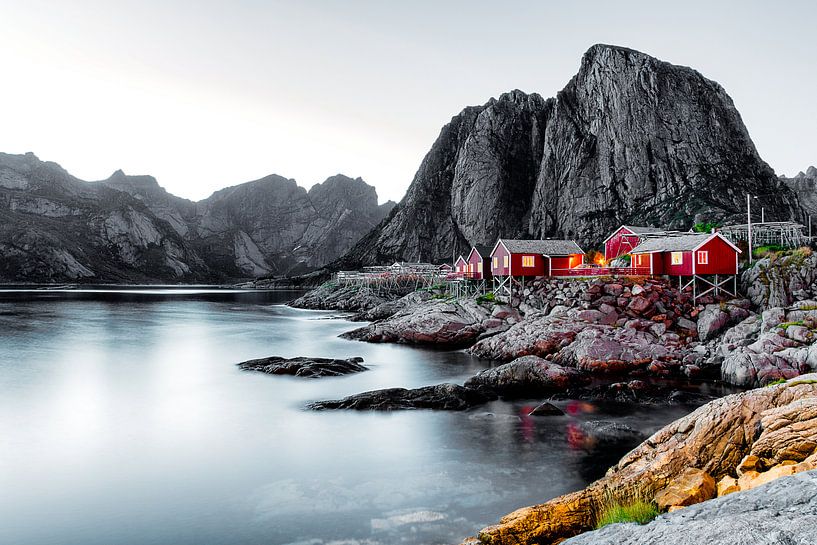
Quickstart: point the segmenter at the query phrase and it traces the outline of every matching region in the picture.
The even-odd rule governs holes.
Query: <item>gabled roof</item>
[[[662,232],[665,230],[663,229],[654,227],[642,226],[632,226],[626,225],[622,227],[624,227],[635,234],[642,234]]]
[[[666,231],[660,228],[645,226],[622,225],[615,230],[601,243],[604,244],[611,238],[622,229],[626,229],[632,233],[638,235],[653,233],[658,233]]]
[[[728,240],[718,233],[685,233],[677,235],[661,237],[649,238],[634,248],[630,253],[636,254],[645,253],[692,251],[696,250],[714,238],[719,238],[723,240],[735,250],[740,253],[740,250]]]
[[[455,264],[461,261],[466,262],[467,260],[461,255],[460,254],[456,260],[455,259]]]
[[[522,240],[500,239],[497,244],[501,244],[511,253],[521,253],[538,254],[552,256],[564,256],[574,254],[585,254],[575,241],[569,240]]]
[[[484,259],[489,258],[492,252],[492,248],[488,246],[482,245],[473,245],[468,255],[468,259],[470,260],[471,254],[476,250],[480,257]]]

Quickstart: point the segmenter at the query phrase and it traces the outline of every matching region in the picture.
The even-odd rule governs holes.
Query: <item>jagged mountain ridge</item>
[[[128,176],[120,171],[100,182],[85,182],[72,176],[55,163],[40,161],[34,154],[16,155],[0,154],[0,282],[212,282],[305,272],[335,259],[387,215],[394,203],[378,206],[376,190],[362,180],[336,175],[308,191],[290,180],[275,175],[218,191],[198,203],[171,195],[152,176]]]
[[[798,197],[802,206],[807,214],[812,216],[812,226],[817,219],[817,168],[814,166],[809,166],[805,172],[800,172],[792,178],[788,178],[784,176],[780,176],[780,180],[794,192]]]
[[[395,260],[444,261],[476,244],[492,244],[498,236],[527,238],[572,237],[589,248],[600,243],[612,229],[622,224],[643,224],[686,230],[699,221],[739,221],[747,192],[766,195],[767,217],[783,220],[803,216],[796,196],[760,157],[733,103],[722,87],[690,68],[673,65],[628,48],[599,44],[590,48],[583,57],[579,71],[556,97],[549,99],[515,90],[479,106],[466,108],[446,125],[422,162],[404,199],[386,221],[365,237],[332,267],[349,268]]]

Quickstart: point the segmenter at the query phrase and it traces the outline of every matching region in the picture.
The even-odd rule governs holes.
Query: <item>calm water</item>
[[[325,544],[344,539],[343,544],[455,543],[513,509],[577,489],[598,476],[620,454],[575,433],[578,421],[593,419],[617,419],[649,433],[687,412],[688,408],[644,409],[579,406],[576,416],[530,419],[517,416],[525,403],[500,403],[462,414],[424,411],[384,414],[302,411],[304,403],[384,387],[411,387],[463,379],[487,365],[462,353],[339,340],[336,335],[357,325],[324,312],[294,310],[279,304],[294,297],[291,293],[207,291],[203,289],[88,292],[0,292],[0,541],[3,545],[220,544]],[[269,355],[362,356],[373,370],[349,377],[308,380],[238,371],[236,362]]]

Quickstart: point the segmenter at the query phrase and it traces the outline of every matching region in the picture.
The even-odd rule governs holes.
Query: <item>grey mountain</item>
[[[739,221],[744,209],[746,192],[765,195],[766,216],[782,220],[803,216],[796,196],[759,156],[734,104],[722,87],[690,68],[673,65],[627,48],[597,44],[584,53],[578,73],[554,99],[513,90],[480,106],[466,108],[445,126],[421,164],[406,195],[392,215],[333,266],[350,267],[401,259],[439,262],[465,250],[472,244],[491,244],[500,236],[511,238],[574,238],[588,249],[600,243],[610,231],[621,224],[654,225],[683,230],[700,221]]]
[[[791,178],[780,176],[780,178],[798,197],[806,213],[812,216],[812,225],[817,224],[817,168],[811,166],[804,172],[800,172],[795,176]]]
[[[0,154],[0,282],[215,282],[308,271],[337,258],[387,215],[394,203],[378,206],[376,191],[362,180],[336,175],[308,191],[292,181],[275,175],[219,191],[198,203],[171,195],[151,176],[128,176],[119,171],[101,182],[85,182],[74,177],[55,163],[43,162],[31,153],[23,155]]]

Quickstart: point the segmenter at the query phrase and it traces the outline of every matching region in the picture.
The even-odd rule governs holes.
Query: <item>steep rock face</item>
[[[292,181],[275,175],[222,190],[197,203],[171,195],[151,176],[128,176],[119,170],[106,180],[90,183],[74,178],[55,163],[43,162],[33,155],[0,155],[0,282],[55,282],[78,281],[116,282],[199,281],[216,282],[230,279],[302,272],[322,265],[340,255],[388,214],[393,202],[378,206],[376,191],[362,180],[339,175],[313,187],[309,193]]]
[[[491,244],[499,237],[571,237],[586,245],[597,244],[622,222],[688,229],[694,221],[726,221],[741,214],[746,192],[769,195],[766,207],[770,218],[785,220],[802,216],[796,197],[759,157],[737,110],[722,87],[689,68],[673,65],[625,48],[596,44],[584,55],[579,72],[553,100],[514,91],[479,107],[468,107],[445,126],[424,160],[397,212],[355,247],[337,266],[353,266],[397,259],[443,261],[473,244]]]
[[[522,218],[526,213],[536,181],[541,154],[545,119],[553,104],[534,94],[528,95],[520,91],[512,91],[479,107],[467,107],[446,125],[422,163],[405,197],[389,220],[360,242],[343,261],[351,266],[401,259],[438,262],[450,259],[453,251],[466,252],[472,243],[492,244],[497,236],[520,233]]]
[[[780,180],[796,194],[798,195],[800,202],[806,213],[813,216],[813,222],[817,222],[817,167],[811,166],[804,172],[800,172],[791,179],[781,175]]]

